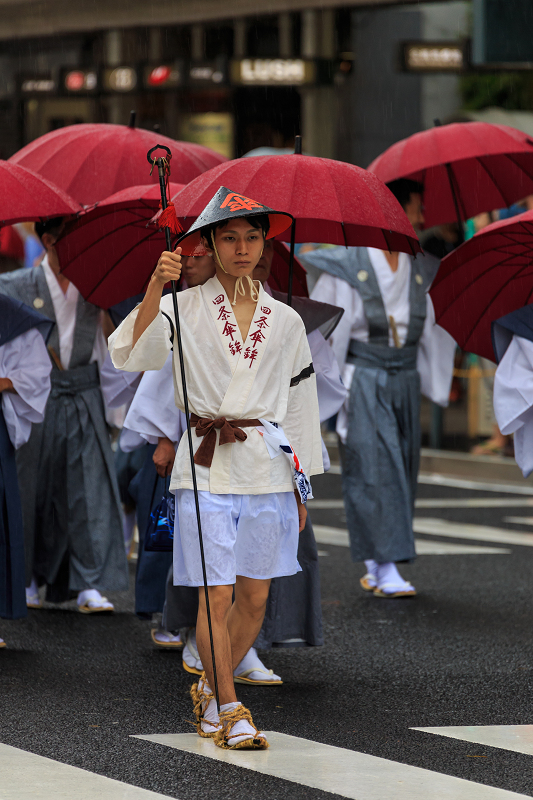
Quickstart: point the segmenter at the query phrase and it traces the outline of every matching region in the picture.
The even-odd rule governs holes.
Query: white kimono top
[[[243,343],[231,304],[220,282],[215,276],[202,285],[177,294],[190,410],[201,418],[262,419],[280,424],[308,476],[323,473],[319,416],[315,374],[310,374],[311,356],[303,322],[293,309],[267,295],[262,287],[247,338]],[[258,428],[246,428],[246,441],[222,446],[216,445],[211,468],[196,466],[198,489],[218,494],[260,494],[294,491],[292,465],[281,453],[272,459]],[[160,312],[133,347],[133,329],[138,310],[132,312],[108,340],[114,366],[127,371],[157,370],[163,368],[171,346],[170,320],[175,325],[171,295],[162,298]],[[186,437],[181,438],[172,474],[170,489],[193,488]],[[174,348],[174,385],[176,407],[184,409],[177,344]],[[195,452],[203,440],[193,430],[193,443]]]
[[[5,391],[0,394],[3,413],[9,437],[15,450],[27,442],[31,433],[32,423],[38,423],[43,421],[50,388],[50,374],[52,366],[43,337],[37,329],[32,328],[0,347],[0,377],[10,379],[17,394]]]
[[[369,338],[368,325],[361,296],[358,291],[343,280],[324,272],[316,283],[311,296],[315,300],[325,302],[345,308],[345,312],[338,325],[327,341],[332,347],[341,370],[342,380],[346,387],[350,387],[356,366],[346,361],[350,339],[368,343]],[[441,406],[448,404],[452,378],[456,345],[449,333],[435,323],[435,315],[431,298],[427,294],[427,313],[423,332],[419,342],[417,367],[420,374],[422,394]],[[392,316],[395,320],[399,341],[402,346],[406,340],[410,316],[409,290],[410,286],[411,260],[406,254],[400,253],[398,269],[395,273],[391,270],[383,252],[369,247],[368,253],[377,278],[387,317]],[[337,430],[342,439],[346,436],[346,403],[339,414]],[[393,334],[390,330],[389,345],[394,346]]]
[[[533,472],[533,342],[513,334],[512,339],[499,363],[495,374],[493,399],[495,416],[501,433],[505,435],[514,434],[514,446],[516,462],[526,478]]]

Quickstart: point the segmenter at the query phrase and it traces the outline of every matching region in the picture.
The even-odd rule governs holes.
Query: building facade
[[[36,137],[58,127],[79,122],[127,123],[134,109],[139,127],[156,128],[170,137],[203,143],[233,158],[261,146],[292,148],[295,134],[302,134],[306,153],[352,161],[363,166],[392,142],[432,123],[433,116],[445,117],[458,108],[457,75],[406,73],[400,54],[405,41],[460,41],[467,34],[468,2],[427,2],[414,5],[369,0],[342,4],[327,1],[267,0],[261,4],[247,0],[198,0],[193,4],[160,0],[157,5],[111,0],[74,5],[62,0],[0,0],[0,157],[5,158]]]

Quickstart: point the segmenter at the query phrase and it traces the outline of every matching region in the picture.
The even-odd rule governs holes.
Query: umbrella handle
[[[176,281],[171,281],[173,307],[176,326],[175,332],[178,348],[180,371],[183,392],[184,408],[186,420],[188,444],[194,495],[202,570],[206,605],[206,611],[210,641],[213,670],[214,684],[213,688],[218,709],[220,708],[214,646],[207,579],[201,520],[192,437],[183,350],[178,307]],[[171,158],[171,152],[166,146],[157,145],[148,152],[148,160],[153,166],[157,163],[161,196],[161,206],[164,211],[168,204],[167,195],[167,179],[169,175],[169,162]],[[167,151],[168,157],[150,158],[151,153],[159,147]],[[171,233],[169,227],[164,226],[167,250],[171,251]]]

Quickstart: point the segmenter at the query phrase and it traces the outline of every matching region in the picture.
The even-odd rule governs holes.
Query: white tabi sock
[[[401,577],[394,562],[390,562],[377,565],[377,584],[379,589],[385,585],[384,593],[389,594],[393,594],[397,592],[413,590],[413,586]]]
[[[220,722],[215,698],[213,697],[210,701],[207,706],[202,712],[202,717],[208,722],[202,722],[201,726],[203,733],[214,733],[220,728]],[[200,678],[198,685],[199,691],[204,691],[208,694],[212,692],[208,682]]]
[[[260,738],[266,740],[266,736],[262,733],[257,733],[247,720],[241,720],[234,725],[230,732],[230,735],[236,737],[230,739],[230,746],[233,746],[245,740],[252,738]],[[231,702],[233,703],[221,704],[220,709],[221,713],[234,710],[243,704],[239,702]]]
[[[365,566],[367,570],[367,573],[376,577],[378,565],[376,561],[372,560],[365,560]]]
[[[185,645],[182,652],[182,658],[186,665],[192,669],[197,669],[200,673],[203,672],[203,666],[196,645],[196,636],[195,629],[191,629],[188,634]]]
[[[101,608],[113,610],[113,604],[101,595],[99,591],[94,589],[90,589],[79,592],[77,599],[77,606],[86,606],[90,608]]]
[[[252,646],[234,671],[234,676],[238,677],[246,673],[245,677],[252,681],[270,681],[277,682],[282,679],[272,671],[267,669],[259,657],[256,649]]]

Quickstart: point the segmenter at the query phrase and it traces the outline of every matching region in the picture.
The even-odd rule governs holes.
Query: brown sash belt
[[[241,428],[248,427],[258,427],[262,425],[259,419],[250,419],[228,420],[224,417],[215,419],[201,418],[193,413],[190,418],[191,426],[195,427],[196,435],[204,438],[194,457],[195,464],[209,468],[212,464],[216,443],[216,429],[220,430],[219,445],[234,443],[238,440],[243,441],[247,440],[247,435]]]

